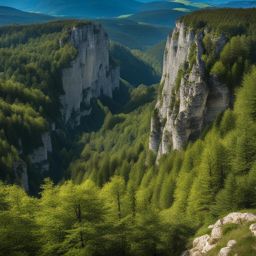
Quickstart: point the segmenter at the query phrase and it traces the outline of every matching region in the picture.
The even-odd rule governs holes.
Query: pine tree
[[[160,206],[160,195],[164,180],[165,180],[167,175],[166,174],[164,169],[160,169],[155,181],[155,184],[152,199],[152,206],[155,208],[159,208]]]
[[[188,199],[191,187],[193,183],[193,177],[194,173],[190,172],[181,171],[177,180],[177,185],[174,194],[174,202],[170,210],[170,222],[181,223],[183,222],[185,218],[188,201]]]
[[[120,221],[123,216],[123,212],[122,201],[126,191],[125,182],[123,177],[119,176],[114,176],[109,183],[105,184],[104,188],[103,189],[103,196],[109,201],[110,205],[113,205],[114,210],[114,214]]]
[[[237,185],[235,178],[233,174],[229,174],[225,182],[225,185],[223,189],[217,194],[216,198],[216,202],[211,211],[215,216],[219,216],[225,213],[227,213],[236,210],[237,206]]]
[[[234,112],[232,110],[228,109],[229,110],[226,110],[222,118],[221,123],[219,128],[221,136],[225,136],[228,132],[234,129],[236,125],[236,120]]]
[[[209,212],[210,207],[213,203],[214,197],[213,192],[211,186],[211,179],[210,174],[208,169],[201,166],[200,165],[198,175],[194,180],[190,193],[188,200],[187,215],[189,219],[194,225],[198,225],[203,223]]]
[[[23,191],[23,189],[15,185],[11,186],[0,184],[0,201],[1,199],[0,208],[0,255],[19,255],[23,252],[30,256],[34,255],[39,251],[40,245],[38,242],[37,237],[35,232],[38,228],[35,222],[35,215],[37,211],[37,200],[30,197]]]
[[[163,179],[159,198],[159,205],[161,209],[166,209],[170,207],[173,201],[174,193],[176,184],[176,180],[175,173],[174,175],[172,171],[168,176],[166,173]]]

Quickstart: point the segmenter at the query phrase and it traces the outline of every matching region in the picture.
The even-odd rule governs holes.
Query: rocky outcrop
[[[211,229],[211,234],[209,235],[207,234],[197,238],[193,241],[193,248],[190,250],[184,253],[184,255],[189,256],[201,256],[205,255],[214,248],[215,248],[218,242],[222,237],[222,232],[224,225],[231,224],[235,224],[239,225],[256,221],[256,214],[235,212],[236,213],[231,213],[223,218],[218,220],[214,225],[209,226],[209,229]],[[218,255],[221,256],[228,256],[231,251],[233,246],[235,246],[236,242],[235,240],[232,240],[228,242],[227,246],[221,249]],[[249,227],[253,235],[256,229],[256,225],[254,224],[253,224]]]
[[[27,166],[25,162],[21,160],[18,160],[14,162],[13,167],[14,173],[16,178],[15,182],[22,187],[25,191],[29,191],[28,176],[27,170]]]
[[[231,252],[233,247],[237,244],[236,240],[230,240],[227,244],[227,246],[221,249],[218,255],[219,256],[226,256],[230,255]]]
[[[40,168],[42,172],[50,170],[49,169],[48,154],[52,152],[52,142],[51,137],[49,132],[47,132],[43,134],[41,138],[42,142],[42,144],[39,148],[35,149],[31,155],[30,156],[30,160],[33,165],[39,165]]]
[[[256,223],[250,225],[250,230],[252,234],[256,237]]]
[[[167,41],[164,58],[163,73],[161,83],[161,90],[151,122],[151,132],[149,145],[150,149],[158,153],[158,157],[168,152],[172,149],[181,150],[187,142],[198,137],[204,127],[215,119],[217,115],[226,109],[229,105],[229,91],[226,85],[219,82],[217,77],[210,77],[210,79],[206,79],[205,64],[202,57],[204,50],[203,42],[204,32],[194,32],[182,23],[177,23],[172,35],[170,35]],[[214,38],[217,53],[222,49],[226,41],[224,37]]]
[[[119,86],[119,68],[112,65],[111,66],[109,52],[109,42],[108,37],[100,25],[94,24],[89,24],[81,27],[74,27],[71,32],[71,41],[78,51],[77,55],[68,68],[63,69],[62,74],[62,79],[64,94],[61,98],[61,100],[63,107],[62,111],[64,119],[67,122],[73,114],[77,122],[80,123],[80,116],[87,115],[90,113],[90,102],[92,98],[96,98],[102,95],[112,97],[112,93],[115,88]]]
[[[110,97],[112,97],[113,90],[119,86],[119,67],[112,65],[109,54],[109,42],[108,37],[100,25],[89,23],[79,27],[73,27],[70,33],[70,41],[77,50],[77,57],[70,63],[68,67],[62,70],[62,84],[64,93],[61,97],[62,108],[61,110],[65,124],[69,121],[72,122],[72,127],[80,124],[80,118],[91,113],[90,103],[92,98],[97,98],[103,95]],[[51,131],[50,131],[42,135],[42,145],[33,151],[29,158],[31,163],[37,166],[42,172],[49,171],[49,165],[48,156],[52,151]],[[51,129],[52,131],[56,130],[55,124],[51,124]],[[60,48],[64,45],[60,40]]]

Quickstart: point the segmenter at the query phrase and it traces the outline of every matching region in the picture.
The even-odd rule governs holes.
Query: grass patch
[[[242,225],[238,225],[231,224],[225,226],[223,230],[223,237],[218,243],[216,247],[208,253],[208,256],[216,256],[223,247],[226,247],[227,243],[231,240],[236,240],[237,242],[238,243],[234,246],[230,255],[233,256],[233,255],[246,256],[255,256],[256,254],[256,239],[252,234],[249,229],[250,224]]]

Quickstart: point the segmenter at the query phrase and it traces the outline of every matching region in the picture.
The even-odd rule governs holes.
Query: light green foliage
[[[237,99],[233,110],[229,109],[209,130],[203,138],[191,144],[182,152],[172,152],[161,159],[158,166],[153,165],[153,157],[145,153],[149,126],[151,105],[150,104],[136,110],[128,115],[123,114],[126,120],[115,125],[112,130],[103,129],[97,133],[84,135],[85,148],[79,161],[78,170],[85,174],[78,185],[70,181],[56,187],[48,180],[42,187],[41,199],[30,198],[18,188],[1,185],[0,202],[2,220],[5,224],[4,229],[0,229],[0,236],[7,242],[0,245],[6,250],[13,241],[5,236],[17,237],[13,224],[27,234],[21,236],[22,250],[19,244],[13,248],[14,252],[23,250],[28,255],[118,255],[138,256],[143,255],[179,255],[184,249],[185,241],[194,234],[198,228],[203,227],[231,211],[242,209],[249,211],[255,207],[255,188],[256,184],[255,159],[256,143],[254,139],[255,124],[254,107],[255,69],[244,78],[243,86],[237,91]],[[244,228],[238,229],[228,228],[218,247],[223,246],[233,235],[239,236],[246,246],[243,247],[240,241],[234,249],[252,256],[254,240]],[[141,137],[139,144],[135,138]],[[72,177],[77,178],[75,170]],[[13,215],[14,221],[8,221]],[[81,166],[87,167],[82,171]],[[110,138],[117,138],[113,142]],[[99,185],[95,185],[91,178]]]
[[[0,246],[0,255],[34,255],[38,251],[39,245],[37,241],[35,232],[37,228],[35,221],[35,214],[37,210],[37,203],[34,199],[27,196],[25,192],[21,188],[14,186],[4,186],[1,182],[0,187],[0,237],[1,241]]]
[[[132,50],[122,45],[112,42],[111,44],[110,51],[111,55],[116,61],[120,67],[120,72],[121,78],[126,79],[131,85],[137,86],[142,83],[148,85],[150,85],[158,82],[160,78],[160,71],[159,64],[149,55],[145,52],[138,50]]]
[[[237,185],[236,180],[233,174],[230,174],[226,179],[224,188],[217,194],[216,199],[216,205],[213,206],[213,214],[217,215],[215,216],[229,212],[235,211],[237,208],[237,196],[238,196],[236,188],[237,188]]]
[[[99,195],[98,189],[90,180],[80,185],[75,185],[71,182],[67,182],[60,187],[55,187],[48,181],[43,187],[42,197],[39,203],[39,211],[36,217],[36,221],[39,226],[39,235],[42,246],[43,255],[51,255],[59,251],[64,254],[71,250],[80,248],[84,251],[93,251],[100,241],[101,237],[99,230],[103,227],[103,222],[105,218],[106,210],[104,207],[103,202]]]
[[[255,38],[250,36],[242,35],[244,36],[233,36],[230,40],[225,46],[221,52],[220,56],[220,60],[215,63],[211,71],[211,73],[218,76],[221,80],[226,82],[230,86],[234,87],[235,86],[240,85],[240,83],[244,73],[248,72],[249,66],[256,61],[254,52],[255,46]]]
[[[229,40],[219,55],[210,56],[215,41],[210,37],[204,37],[205,58],[210,74],[215,75],[237,92],[234,106],[221,115],[203,134],[201,138],[190,144],[182,151],[173,151],[163,157],[155,164],[156,156],[147,149],[155,88],[142,86],[132,90],[125,82],[117,95],[128,98],[117,102],[95,102],[97,109],[91,119],[101,116],[103,125],[92,132],[86,132],[81,135],[75,149],[80,155],[73,158],[68,173],[72,179],[56,186],[48,180],[43,186],[40,197],[36,199],[28,196],[18,187],[0,184],[0,254],[41,256],[62,255],[80,255],[101,256],[105,255],[150,256],[175,256],[181,254],[189,237],[202,233],[208,225],[229,212],[243,209],[250,211],[255,208],[256,194],[256,99],[255,83],[256,79],[255,56],[255,38],[251,36],[255,26],[253,22],[245,26],[244,10],[235,10],[234,14],[241,18],[241,24],[234,23],[233,18],[227,19],[230,10],[211,11],[200,11],[197,17],[193,15],[183,19],[197,29],[208,29],[217,33],[223,31]],[[14,160],[18,159],[18,149],[10,143],[8,123],[25,132],[31,128],[35,133],[45,131],[49,119],[47,114],[54,104],[58,104],[52,95],[59,95],[59,88],[54,88],[48,84],[57,74],[44,72],[33,58],[37,59],[37,53],[33,51],[35,44],[39,44],[38,51],[48,48],[50,54],[53,46],[57,54],[49,65],[55,71],[75,53],[67,43],[65,50],[68,56],[64,56],[54,35],[65,35],[61,29],[49,26],[46,31],[35,35],[28,41],[22,37],[22,43],[18,40],[22,34],[17,35],[13,33],[4,37],[0,41],[3,57],[0,61],[0,66],[6,73],[1,79],[0,91],[4,96],[0,103],[1,108],[0,151],[1,155],[0,166],[5,171],[0,177],[11,181],[12,175],[9,171]],[[255,255],[255,240],[249,232],[248,226],[237,228],[233,226],[225,229],[223,238],[211,253],[213,255],[231,239],[239,237],[238,243],[234,248],[234,253],[241,255]],[[14,58],[10,49],[4,48],[13,43],[13,50],[18,56],[18,61],[24,58],[16,48],[32,55],[30,62],[20,66],[29,74],[27,79],[7,62]],[[255,10],[249,10],[246,22],[255,20]],[[70,157],[69,152],[64,151],[65,160]],[[182,72],[177,83],[178,87],[182,76]],[[218,18],[222,15],[225,17],[224,21]],[[16,101],[14,90],[19,96]],[[41,78],[46,75],[47,81]],[[243,85],[238,90],[237,85]],[[112,110],[120,107],[119,111]],[[26,104],[29,99],[32,103]],[[27,43],[27,49],[23,43]]]
[[[209,75],[215,75],[224,83],[233,88],[240,85],[243,77],[246,72],[248,72],[251,65],[256,63],[255,48],[255,42],[256,40],[254,35],[256,30],[255,23],[255,18],[256,14],[254,9],[247,10],[237,9],[220,9],[216,10],[202,10],[194,12],[181,18],[181,21],[192,30],[202,33],[203,37],[203,44],[204,50],[202,58],[206,65],[206,70]],[[227,41],[223,49],[220,49],[219,39]],[[190,60],[193,64],[194,56],[193,51],[191,51]],[[218,53],[217,49],[222,51]],[[239,25],[237,22],[239,19]]]
[[[218,242],[216,247],[207,254],[209,256],[213,256],[217,255],[221,248],[226,247],[227,243],[231,240],[236,240],[237,244],[232,248],[231,255],[246,255],[251,256],[255,255],[256,251],[255,248],[256,244],[256,240],[249,229],[249,225],[227,225],[225,226],[224,227],[224,235],[222,239]]]
[[[147,141],[149,133],[152,104],[148,104],[143,107],[140,107],[134,111],[128,114],[121,114],[113,115],[109,113],[105,120],[105,124],[99,133],[88,133],[83,135],[80,142],[84,144],[85,146],[79,159],[70,166],[72,177],[78,181],[85,179],[89,177],[99,185],[101,185],[108,181],[111,176],[115,174],[123,176],[127,180],[133,175],[135,180],[139,179],[136,184],[140,182],[139,176],[143,174],[147,164],[144,151],[147,150]],[[111,130],[106,128],[106,124],[109,124],[108,118],[114,118],[120,121],[113,126]],[[138,96],[133,95],[132,99],[140,98],[140,94],[138,91]],[[83,176],[83,178],[78,179],[80,172]]]
[[[211,73],[212,75],[216,75],[217,77],[222,78],[225,76],[226,70],[226,69],[223,63],[219,61],[217,61],[212,68]]]
[[[0,250],[0,255],[55,255],[90,255],[94,256],[113,255],[129,255],[133,256],[146,255],[168,255],[172,251],[175,256],[183,248],[181,238],[175,235],[178,228],[163,222],[157,212],[150,210],[145,214],[136,210],[136,216],[130,209],[125,209],[129,199],[126,195],[130,193],[130,188],[126,188],[124,180],[121,176],[116,176],[100,190],[92,181],[88,180],[77,186],[70,181],[55,187],[50,180],[46,180],[42,187],[41,198],[37,199],[29,198],[21,188],[0,184],[0,214],[1,218],[0,235],[1,239]],[[181,229],[185,236],[188,235],[186,229]],[[173,242],[169,244],[171,238]]]
[[[113,205],[112,209],[113,208],[117,210],[115,210],[116,214],[116,218],[117,216],[120,221],[123,215],[122,213],[123,211],[122,202],[121,202],[125,192],[125,181],[123,177],[119,176],[114,176],[109,183],[106,183],[103,189],[103,195],[104,193],[106,197],[106,200],[109,200],[109,203]]]

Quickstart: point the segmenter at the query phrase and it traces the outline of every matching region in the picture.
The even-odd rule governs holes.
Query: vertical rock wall
[[[112,93],[115,88],[119,86],[119,67],[114,67],[110,64],[109,49],[109,42],[108,37],[100,25],[93,24],[89,24],[80,28],[73,28],[71,34],[71,42],[78,50],[78,54],[75,60],[70,65],[70,67],[63,69],[62,76],[63,87],[65,94],[60,98],[63,105],[63,113],[65,121],[67,121],[71,118],[72,112],[78,114],[78,120],[81,115],[86,114],[90,105],[90,101],[92,98],[96,98],[102,95],[112,97]]]
[[[80,27],[73,27],[70,34],[70,40],[71,42],[77,50],[77,57],[72,61],[68,67],[62,70],[62,82],[64,93],[61,97],[62,108],[61,111],[65,122],[67,122],[73,118],[73,123],[79,125],[81,116],[89,115],[91,111],[90,106],[91,99],[100,97],[102,95],[112,97],[113,90],[119,86],[120,73],[119,68],[111,64],[109,53],[109,41],[107,35],[100,25],[89,23]],[[42,172],[49,170],[49,160],[48,156],[52,151],[52,145],[51,134],[50,131],[42,135],[42,145],[33,152],[30,156],[30,162],[40,168]],[[25,171],[22,177],[22,182],[26,188],[28,187],[26,179],[27,174]],[[55,125],[52,123],[53,130],[55,130]]]
[[[229,104],[229,91],[226,85],[220,83],[216,77],[211,77],[210,79],[206,79],[205,63],[202,59],[203,51],[203,32],[194,32],[182,23],[177,23],[173,32],[168,38],[165,51],[163,69],[163,73],[161,83],[161,90],[151,122],[151,130],[149,147],[158,154],[158,158],[162,155],[167,153],[171,150],[180,150],[186,145],[188,141],[198,138],[203,128],[215,119],[217,115],[226,109]],[[216,40],[217,51],[221,51],[226,41],[221,37]]]

